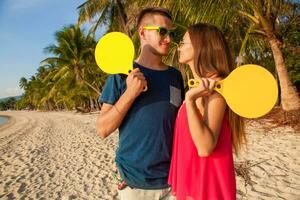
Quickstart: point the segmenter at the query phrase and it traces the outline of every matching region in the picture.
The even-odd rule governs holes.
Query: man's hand
[[[143,74],[139,69],[140,68],[136,68],[130,72],[126,80],[127,90],[126,88],[126,93],[131,97],[135,99],[143,90],[147,85],[147,82]]]

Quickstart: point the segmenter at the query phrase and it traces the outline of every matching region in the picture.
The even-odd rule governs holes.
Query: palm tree
[[[130,26],[128,26],[128,22],[131,22],[135,19],[127,16],[129,12],[125,12],[125,8],[128,8],[128,5],[131,5],[131,10],[134,10],[134,1],[109,0],[87,0],[78,7],[79,11],[79,15],[78,22],[79,25],[87,21],[92,22],[93,25],[91,29],[91,33],[95,33],[96,29],[103,24],[108,26],[108,31],[120,31],[125,33],[131,36]],[[96,19],[93,23],[92,21],[95,17]]]
[[[19,87],[22,89],[26,90],[28,83],[26,78],[24,77],[22,77],[19,82]]]
[[[288,2],[281,0],[272,0],[260,1],[248,0],[244,1],[239,11],[239,13],[250,21],[249,27],[251,28],[249,32],[253,33],[252,36],[254,36],[258,39],[263,38],[269,45],[272,51],[275,63],[276,69],[280,84],[281,92],[281,98],[282,108],[287,111],[291,110],[300,109],[300,100],[299,95],[296,89],[293,85],[289,78],[287,68],[286,68],[282,52],[282,47],[283,43],[279,34],[279,29],[282,24],[284,24],[284,15],[292,4]],[[244,39],[247,41],[247,38]]]
[[[95,82],[91,84],[86,77],[90,71],[96,71],[97,69],[94,59],[94,49],[96,44],[92,37],[84,35],[79,26],[70,25],[72,26],[65,27],[60,31],[56,32],[55,36],[58,43],[57,45],[51,45],[45,49],[46,52],[54,54],[55,57],[49,57],[42,61],[42,65],[43,64],[51,62],[55,62],[58,66],[56,73],[54,78],[59,77],[57,78],[63,79],[67,77],[74,77],[78,83],[82,83],[86,85],[95,92],[99,95],[101,94],[98,86]],[[89,70],[89,68],[94,68],[93,70]],[[94,64],[90,64],[92,60]]]
[[[56,33],[56,39],[57,43],[45,48],[45,51],[52,54],[53,56],[45,59],[41,62],[41,66],[38,68],[37,73],[28,80],[24,77],[20,79],[19,83],[20,87],[24,89],[25,93],[19,102],[18,106],[21,108],[27,107],[50,110],[55,109],[72,109],[77,106],[81,106],[93,108],[93,104],[101,93],[101,88],[104,81],[103,79],[105,76],[96,65],[94,58],[94,52],[95,42],[92,37],[84,35],[79,26],[75,26],[71,25]]]

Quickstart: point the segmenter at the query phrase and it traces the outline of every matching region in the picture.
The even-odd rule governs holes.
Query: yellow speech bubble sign
[[[125,34],[120,32],[110,32],[103,36],[99,41],[96,46],[95,52],[95,56],[96,62],[100,69],[106,73],[111,74],[128,74],[133,68],[134,50],[134,46],[131,39]]]
[[[278,96],[278,87],[276,81],[273,76],[269,71],[262,67],[258,65],[249,64],[241,66],[232,71],[225,79],[216,83],[214,90],[218,92],[223,96],[231,110],[237,114],[243,117],[248,118],[255,118],[260,117],[268,113],[274,106],[277,100]],[[190,79],[187,84],[191,87],[195,87],[201,83],[195,79]]]

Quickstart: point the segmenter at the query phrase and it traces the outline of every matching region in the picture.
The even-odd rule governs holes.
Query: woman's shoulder
[[[216,103],[225,104],[226,106],[226,101],[222,95],[216,91],[215,91],[210,95],[208,97],[208,102],[212,102]]]

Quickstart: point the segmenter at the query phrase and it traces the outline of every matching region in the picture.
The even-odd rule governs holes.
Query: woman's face
[[[190,33],[186,32],[183,37],[179,44],[178,50],[179,52],[179,62],[183,64],[193,64],[194,55],[194,51],[189,34]]]

